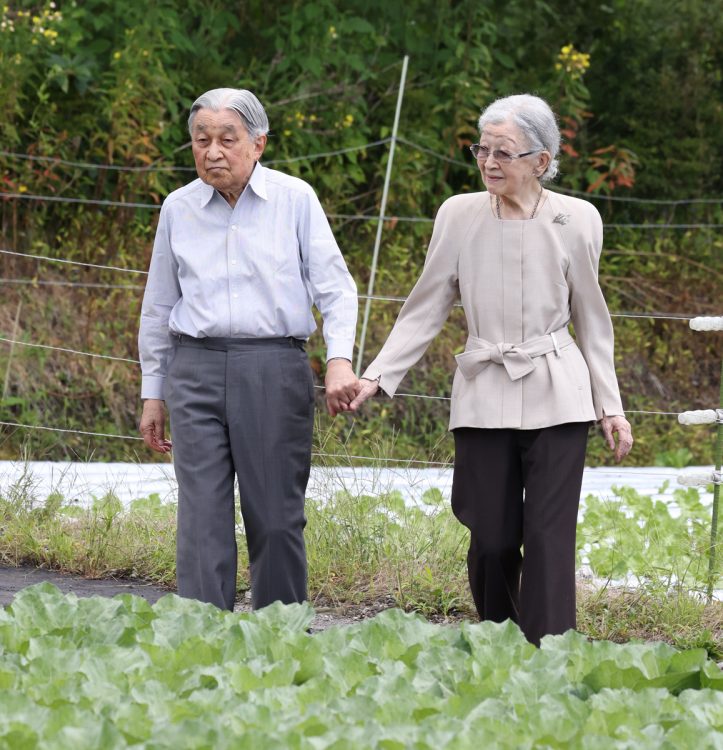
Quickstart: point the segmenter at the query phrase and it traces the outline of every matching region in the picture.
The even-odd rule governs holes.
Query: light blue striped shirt
[[[162,398],[168,358],[173,346],[169,331],[196,337],[294,337],[306,340],[317,327],[311,309],[314,304],[321,312],[328,359],[336,357],[352,358],[358,305],[355,284],[350,275],[315,192],[305,181],[265,168],[258,162],[246,187],[233,208],[214,188],[198,179],[170,194],[162,205],[142,308],[139,341],[142,376],[141,398]]]

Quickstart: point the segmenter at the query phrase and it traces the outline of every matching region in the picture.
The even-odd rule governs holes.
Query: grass
[[[467,583],[466,564],[467,533],[455,519],[438,489],[427,490],[419,507],[406,507],[400,493],[356,494],[348,489],[329,493],[326,502],[308,501],[306,538],[309,562],[309,596],[313,604],[343,608],[378,608],[380,603],[422,613],[429,618],[476,618]],[[137,578],[172,588],[175,582],[175,505],[164,503],[155,495],[134,501],[128,509],[111,493],[96,500],[91,507],[80,507],[55,492],[40,500],[30,476],[26,475],[8,488],[0,488],[0,563],[7,565],[31,564],[93,578],[114,577]],[[723,603],[706,604],[695,591],[673,590],[653,581],[631,590],[607,585],[599,586],[581,585],[578,595],[578,629],[589,636],[622,642],[634,639],[662,640],[682,648],[705,647],[713,658],[723,659]],[[248,565],[242,527],[239,517],[239,592],[248,588]]]
[[[595,639],[604,639],[621,643],[633,640],[664,641],[682,649],[705,648],[711,657],[717,660],[723,659],[723,604],[716,602],[709,604],[693,593],[653,591],[645,589],[631,590],[612,588],[593,589],[581,585],[578,589],[578,629]]]

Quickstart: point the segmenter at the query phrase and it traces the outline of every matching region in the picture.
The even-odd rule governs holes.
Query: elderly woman
[[[589,202],[545,190],[544,184],[556,175],[560,135],[553,112],[541,98],[519,94],[493,102],[479,118],[480,142],[471,146],[487,191],[449,198],[438,211],[425,265],[382,350],[363,375],[361,391],[349,408],[355,410],[380,387],[390,396],[441,328],[457,298],[461,297],[469,333],[465,351],[458,356],[452,391],[450,427],[456,444],[451,508],[471,533],[467,572],[475,604],[481,619],[516,621],[531,643],[575,627],[575,533],[588,429],[597,420],[618,462],[628,453],[634,440],[623,411],[613,363],[613,329],[596,274],[602,247],[602,219]],[[573,323],[575,339],[567,327]]]

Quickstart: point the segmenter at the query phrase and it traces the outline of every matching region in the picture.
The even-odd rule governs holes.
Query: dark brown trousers
[[[455,442],[455,460],[451,507],[455,515],[471,532],[468,556],[468,571],[471,590],[480,618],[500,622],[509,618],[518,624],[529,641],[537,645],[544,635],[562,633],[576,626],[575,593],[575,550],[576,526],[589,423],[570,423],[530,430],[458,428],[453,431]]]

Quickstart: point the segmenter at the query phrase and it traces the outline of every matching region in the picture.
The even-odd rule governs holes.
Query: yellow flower
[[[571,43],[562,47],[558,56],[558,61],[555,66],[555,70],[565,70],[573,80],[581,78],[585,71],[590,65],[590,55],[576,50]]]
[[[27,186],[26,186],[22,184],[18,186],[18,192],[21,193],[26,193],[28,190]]]
[[[287,129],[283,131],[283,135],[286,137],[289,137],[292,133],[293,132]]]
[[[116,51],[113,55],[113,59],[117,60],[121,58],[122,57],[122,53],[120,51]]]

